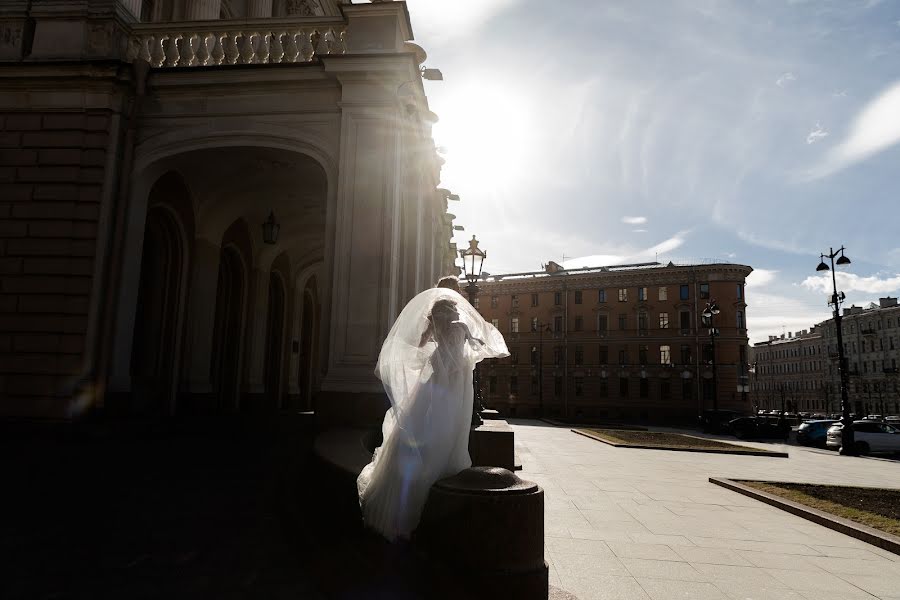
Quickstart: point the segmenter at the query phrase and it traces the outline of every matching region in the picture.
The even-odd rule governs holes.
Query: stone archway
[[[132,385],[130,412],[143,415],[171,415],[175,410],[179,384],[180,350],[186,300],[186,277],[188,270],[193,224],[189,192],[177,173],[169,172],[158,179],[150,193],[144,229],[136,309],[129,367]]]
[[[213,352],[211,368],[211,380],[216,400],[215,408],[221,411],[235,410],[239,405],[239,397],[242,380],[241,373],[241,352],[244,323],[244,308],[246,296],[247,274],[239,250],[233,245],[222,247],[217,281],[216,302],[213,335]]]
[[[279,273],[271,272],[269,279],[268,303],[266,332],[266,347],[264,385],[265,395],[268,406],[273,406],[281,409],[285,408],[285,400],[286,396],[283,392],[282,379],[283,370],[286,299],[285,285]]]
[[[300,335],[298,383],[299,387],[299,410],[312,410],[315,372],[318,331],[318,293],[316,276],[309,278],[302,292],[302,303]]]

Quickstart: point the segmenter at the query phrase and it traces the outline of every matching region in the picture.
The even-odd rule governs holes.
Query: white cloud
[[[754,268],[754,270],[746,279],[746,286],[749,288],[757,288],[767,286],[773,282],[778,272],[777,270]]]
[[[657,259],[659,254],[664,254],[672,251],[678,248],[684,244],[684,237],[686,232],[679,232],[668,239],[639,253],[636,257],[641,257],[647,259],[652,257],[655,261]]]
[[[863,160],[900,142],[900,82],[896,82],[867,104],[854,120],[849,135],[838,145],[831,150],[824,163],[809,171],[804,178],[808,180],[827,176]]]
[[[683,245],[688,232],[684,231],[677,233],[671,237],[651,247],[640,250],[626,250],[619,254],[606,254],[585,256],[566,260],[563,266],[570,268],[592,267],[631,263],[648,262],[662,259],[661,255],[672,251]]]
[[[848,91],[845,89],[841,89],[843,90],[836,90],[832,92],[832,97],[838,98],[842,98],[847,96]]]
[[[810,132],[807,136],[806,141],[807,144],[812,144],[829,135],[829,132],[823,128],[818,121],[815,126]]]
[[[790,82],[796,80],[796,76],[791,72],[786,72],[781,75],[775,82],[779,87],[784,87]]]
[[[748,332],[751,342],[765,341],[769,335],[779,335],[788,331],[794,332],[809,329],[814,325],[829,318],[829,309],[824,301],[818,304],[807,304],[794,298],[782,295],[763,293],[750,288],[747,293],[748,310],[747,314]]]
[[[865,277],[850,273],[838,272],[835,273],[838,289],[847,293],[856,291],[872,294],[887,293],[900,291],[900,274],[890,277],[881,278],[876,275]],[[802,286],[814,291],[820,291],[829,295],[833,292],[831,274],[827,272],[819,276],[811,276],[800,282]]]
[[[633,225],[641,225],[647,223],[648,219],[643,216],[626,216],[621,219],[622,223]]]
[[[632,232],[635,233],[646,233],[649,231],[646,229],[633,229]]]

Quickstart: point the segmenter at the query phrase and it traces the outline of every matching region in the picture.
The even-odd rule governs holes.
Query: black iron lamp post
[[[478,248],[478,242],[475,236],[473,235],[468,248],[459,252],[463,262],[464,275],[468,283],[466,287],[469,302],[474,306],[479,289],[477,284],[482,272],[483,262],[486,257],[486,252]],[[479,427],[483,421],[480,413],[483,409],[480,386],[478,365],[476,365],[473,375],[473,386],[474,390],[472,416],[471,423],[473,428]]]
[[[537,348],[538,397],[539,401],[538,414],[538,418],[543,418],[543,345],[542,341],[544,332],[551,333],[550,326],[538,320],[534,328],[532,329],[532,333],[537,332],[539,335],[539,342]]]
[[[715,350],[715,337],[720,333],[714,326],[713,318],[721,312],[715,300],[710,300],[701,315],[709,330],[711,349],[711,357],[713,376],[713,410],[718,411],[717,383],[717,370]]]
[[[852,420],[850,416],[850,406],[848,397],[847,368],[845,361],[842,333],[842,316],[839,308],[845,297],[844,292],[837,292],[835,270],[835,266],[845,266],[851,263],[850,259],[843,254],[845,249],[842,245],[837,251],[829,247],[829,253],[820,255],[820,262],[816,269],[817,273],[830,270],[832,275],[833,293],[828,304],[833,307],[833,315],[836,331],[841,402],[842,422],[840,455],[856,455],[855,440]],[[830,259],[830,266],[824,262],[825,257]]]
[[[262,223],[263,236],[263,240],[265,244],[273,245],[277,243],[277,241],[280,229],[280,225],[276,220],[274,213],[274,211],[270,211],[270,214],[264,223]]]

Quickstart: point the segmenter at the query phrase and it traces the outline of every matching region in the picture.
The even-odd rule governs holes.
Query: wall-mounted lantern
[[[276,222],[274,212],[270,210],[270,214],[266,220],[262,225],[263,233],[263,241],[267,244],[273,245],[277,243],[277,241],[280,229],[280,224]]]

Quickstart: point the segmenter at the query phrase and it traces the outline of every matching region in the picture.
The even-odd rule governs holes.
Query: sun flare
[[[437,145],[445,149],[447,162],[443,173],[458,187],[491,191],[506,189],[528,169],[528,158],[535,150],[535,119],[530,106],[523,96],[513,91],[489,86],[468,85],[455,91],[444,99],[439,121],[433,129]]]

